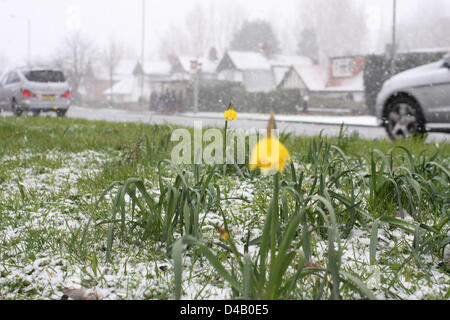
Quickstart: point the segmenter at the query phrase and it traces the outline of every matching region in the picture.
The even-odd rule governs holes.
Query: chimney
[[[271,46],[271,45],[266,42],[265,42],[261,44],[261,51],[264,56],[268,59],[271,59],[273,56],[273,50]]]
[[[209,53],[209,60],[212,61],[217,61],[218,59],[218,52],[216,48],[215,47],[211,47]]]
[[[177,61],[178,58],[177,55],[176,55],[172,53],[168,55],[168,60],[171,65],[174,65]]]
[[[133,75],[135,76],[139,76],[144,74],[144,72],[141,62],[138,61],[133,71]]]

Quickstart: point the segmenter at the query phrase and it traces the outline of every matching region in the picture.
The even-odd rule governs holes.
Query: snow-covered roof
[[[314,65],[312,66],[294,66],[294,69],[303,81],[308,90],[313,91],[321,91],[325,90],[326,85],[328,81],[328,73],[326,69],[320,66]]]
[[[178,59],[184,72],[191,72],[191,62],[193,61],[197,61],[197,60],[201,63],[202,67],[201,66],[202,73],[212,73],[210,74],[216,73],[216,70],[219,63],[218,61],[212,61],[208,59],[202,58],[193,57],[185,56],[180,56],[182,57],[178,57]]]
[[[172,66],[169,62],[165,61],[146,61],[144,64],[144,73],[147,75],[168,76],[170,75]]]
[[[273,66],[282,66],[286,67],[299,66],[303,66],[301,65],[308,66],[313,65],[313,61],[310,58],[302,56],[297,56],[279,55],[275,55],[272,59],[268,60],[272,67]]]
[[[179,58],[178,56],[178,60],[180,64],[183,71],[186,72],[190,72],[191,70],[191,62],[197,60],[197,58],[193,57],[184,56],[180,56]]]
[[[149,75],[164,76],[169,76],[171,71],[171,66],[169,62],[163,61],[144,61],[144,68],[145,74]],[[139,63],[139,61],[132,59],[125,59],[120,62],[115,69],[114,76],[115,80],[121,80],[125,79],[129,76],[133,75],[134,70]],[[97,79],[108,80],[109,76],[105,66],[95,69],[95,75]]]
[[[200,60],[201,64],[202,62],[202,72],[205,73],[212,73],[210,74],[216,73],[218,64],[219,64],[219,61],[212,61],[208,59]]]
[[[356,92],[361,91],[361,92],[365,90],[364,83],[364,72],[360,72],[355,76],[351,78],[340,80],[339,84],[334,86],[328,86],[324,89],[327,91],[346,91]]]
[[[245,70],[260,70],[271,71],[271,65],[267,59],[260,53],[254,52],[248,52],[230,51],[227,53],[236,68],[236,69],[244,71]]]
[[[289,68],[295,65],[302,66],[308,66],[313,64],[312,60],[306,57],[300,56],[276,55],[269,59],[261,53],[257,52],[229,51],[227,55],[235,67],[237,69],[242,71],[253,70],[269,70],[274,67],[284,67]],[[280,69],[277,71],[281,73]]]
[[[357,92],[364,91],[364,83],[363,72],[358,73],[356,76],[346,79],[340,80],[338,84],[331,86],[328,85],[329,79],[329,73],[327,69],[323,67],[314,65],[315,66],[295,66],[294,69],[298,75],[299,75],[306,86],[310,91],[317,91],[340,92]]]
[[[108,89],[104,91],[104,94],[107,95],[111,94],[111,90],[114,95],[125,95],[132,94],[134,89],[136,85],[136,79],[134,76],[130,75],[117,83],[111,88]]]
[[[274,75],[274,79],[277,87],[280,84],[288,72],[291,68],[292,67],[286,66],[273,66],[272,69]]]

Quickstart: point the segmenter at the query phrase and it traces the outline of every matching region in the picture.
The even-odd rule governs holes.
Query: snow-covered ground
[[[355,133],[362,138],[371,139],[383,139],[387,138],[387,134],[383,128],[377,126],[375,117],[367,116],[316,116],[302,115],[298,116],[290,115],[276,115],[278,123],[278,127],[281,131],[295,134],[301,136],[316,136],[320,134],[331,136],[338,136],[340,133],[340,126],[344,123],[347,128],[347,133]],[[195,114],[191,113],[169,115],[165,115],[143,111],[132,111],[112,109],[95,109],[73,106],[68,113],[68,117],[73,118],[114,122],[129,122],[155,124],[171,124],[183,126],[194,126],[194,121],[201,121],[203,127],[224,127],[224,118],[222,113],[199,113]],[[268,114],[259,114],[239,113],[238,120],[229,124],[230,128],[257,129],[265,129],[267,125]],[[434,133],[429,135],[428,140],[437,142],[448,141],[450,136],[447,134],[440,134]]]
[[[2,259],[0,266],[0,299],[28,298],[49,299],[60,299],[64,293],[64,288],[88,288],[95,297],[101,299],[172,299],[174,274],[171,260],[166,257],[156,255],[151,246],[115,244],[112,264],[103,263],[102,243],[91,244],[98,256],[79,261],[68,249],[70,242],[77,239],[76,229],[84,226],[91,213],[84,211],[77,197],[81,197],[81,203],[94,200],[78,192],[77,184],[80,179],[100,173],[102,166],[115,159],[108,154],[91,151],[64,154],[56,151],[45,154],[24,151],[15,156],[4,156],[0,161],[4,163],[37,159],[55,162],[58,166],[39,172],[33,165],[28,168],[18,168],[14,174],[20,178],[19,184],[13,181],[4,186],[0,199],[12,204],[23,186],[26,195],[32,195],[26,206],[5,208],[2,213],[9,223],[0,228],[0,243]],[[388,262],[373,266],[369,262],[370,225],[366,230],[355,228],[347,240],[342,240],[342,269],[356,273],[380,299],[422,299],[437,296],[444,296],[450,285],[448,276],[437,268],[438,263],[429,256],[423,257],[430,269],[430,276],[424,277],[421,270],[410,263],[404,268],[409,273],[399,275],[396,271],[409,257],[414,237],[398,229],[381,228],[379,235],[378,257]],[[247,229],[253,226],[252,237],[258,237],[265,215],[246,203],[263,193],[264,181],[247,182],[236,178],[230,178],[222,189],[225,198],[233,198],[225,204],[230,218],[230,233],[235,239],[245,239]],[[210,275],[217,273],[207,262],[192,261],[187,255],[184,259],[183,286],[185,299],[229,299],[232,291],[217,280],[212,281]],[[217,238],[214,227],[223,221],[219,213],[205,212],[200,215],[205,240]],[[313,261],[320,266],[326,266],[327,242],[318,240],[313,249]],[[41,241],[33,238],[32,234],[39,234],[39,238],[53,237],[61,242],[55,247],[58,241]],[[308,172],[308,165],[297,164],[297,168]],[[238,249],[243,251],[243,242],[238,240]],[[251,246],[250,253],[254,257],[257,253]]]

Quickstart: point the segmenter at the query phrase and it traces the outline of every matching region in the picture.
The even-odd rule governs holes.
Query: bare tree
[[[167,30],[163,40],[160,45],[159,54],[162,58],[167,58],[168,55],[187,55],[202,56],[212,47],[216,47],[219,52],[224,52],[227,48],[233,36],[243,23],[245,15],[241,6],[237,1],[230,0],[226,2],[217,1],[199,2],[190,10],[186,16],[184,25],[178,25],[172,24]]]
[[[302,56],[310,57],[313,61],[317,61],[319,56],[319,49],[317,39],[317,35],[315,29],[308,29],[304,28],[300,35],[300,40],[298,44],[298,48],[297,53]]]
[[[208,27],[209,22],[207,17],[203,6],[201,3],[197,3],[188,13],[186,17],[186,29],[188,32],[190,43],[190,51],[192,55],[198,56],[202,56],[211,44],[207,44],[208,32],[209,32]]]
[[[308,29],[316,33],[320,56],[322,61],[333,55],[356,54],[362,53],[368,40],[368,28],[366,20],[366,11],[361,1],[347,0],[334,1],[324,0],[317,0],[313,1],[307,0],[302,0],[299,7],[300,12],[299,14],[303,30]],[[298,35],[301,37],[301,30]]]
[[[230,46],[234,50],[261,52],[262,45],[266,45],[274,53],[279,53],[280,50],[279,45],[279,41],[277,38],[272,26],[270,22],[263,20],[257,20],[253,21],[245,21],[242,26],[234,36]]]
[[[405,50],[422,48],[446,47],[450,47],[450,42],[448,32],[450,28],[450,19],[446,14],[444,9],[448,0],[437,0],[425,2],[418,2],[417,0],[413,2],[412,7],[416,9],[410,21],[405,22],[398,27],[398,35],[401,49]]]
[[[123,44],[119,41],[112,39],[110,39],[107,45],[102,52],[102,63],[107,72],[110,83],[110,99],[111,103],[114,103],[114,95],[113,91],[114,83],[114,77],[116,73],[118,67],[124,56],[124,48]]]
[[[80,101],[81,99],[80,89],[85,83],[88,72],[96,57],[96,50],[94,44],[80,33],[76,32],[67,37],[64,41],[56,56],[55,62],[58,67],[64,70],[71,86],[73,95],[76,100]]]
[[[168,56],[172,55],[176,55],[191,54],[189,47],[190,47],[190,41],[188,35],[185,30],[181,27],[174,24],[172,24],[167,30],[160,45],[159,50],[159,54],[162,59],[167,59]]]

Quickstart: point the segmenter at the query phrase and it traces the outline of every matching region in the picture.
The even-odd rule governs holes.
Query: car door
[[[420,89],[422,97],[426,103],[423,107],[426,118],[428,122],[437,123],[450,123],[450,65],[443,62],[439,67],[429,72],[426,79],[427,86],[425,86]]]

